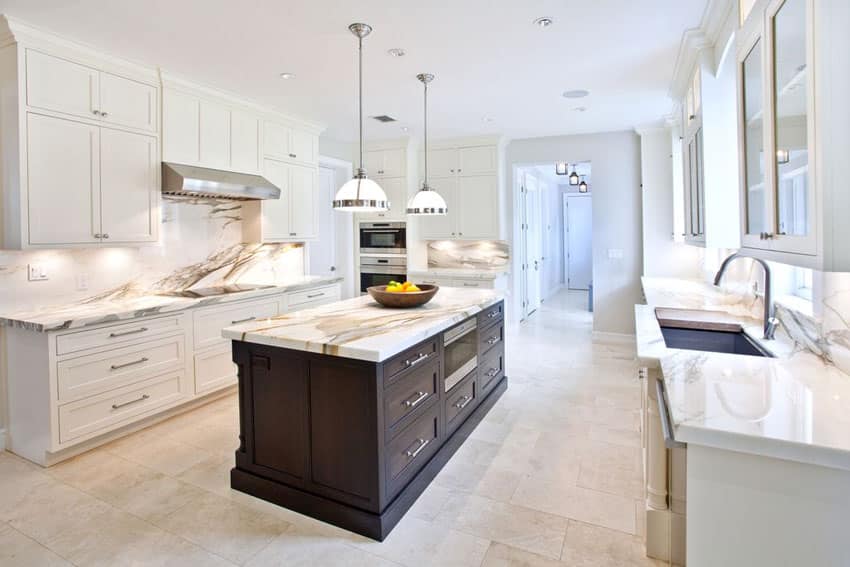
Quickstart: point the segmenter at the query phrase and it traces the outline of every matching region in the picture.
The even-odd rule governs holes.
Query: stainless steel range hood
[[[239,200],[280,199],[281,190],[262,176],[246,174],[180,164],[162,162],[162,193],[169,195],[187,196]]]

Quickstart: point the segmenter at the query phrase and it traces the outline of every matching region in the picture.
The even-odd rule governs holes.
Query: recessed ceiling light
[[[400,48],[392,48],[387,51],[387,52],[390,56],[395,57],[402,57],[406,55],[406,53],[404,49]]]
[[[293,79],[296,77],[295,73],[287,72],[282,72],[284,73],[280,73],[280,78],[281,78],[285,80]]]
[[[574,90],[569,90],[562,92],[562,96],[566,98],[573,98],[571,99],[583,98],[589,95],[589,91],[582,89],[576,89]]]
[[[547,17],[541,17],[534,20],[533,23],[539,27],[544,28],[551,26],[555,22],[551,18]]]

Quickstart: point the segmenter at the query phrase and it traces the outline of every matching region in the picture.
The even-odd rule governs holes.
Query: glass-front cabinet
[[[818,255],[814,171],[810,164],[813,141],[813,103],[811,27],[811,0],[775,0],[770,2],[759,21],[743,28],[738,46],[739,75],[740,167],[743,212],[742,219],[742,247],[781,253],[813,256]]]
[[[698,65],[691,80],[682,105],[683,116],[682,149],[684,184],[685,228],[684,238],[687,243],[705,246],[706,235],[704,157],[702,103],[700,69]]]

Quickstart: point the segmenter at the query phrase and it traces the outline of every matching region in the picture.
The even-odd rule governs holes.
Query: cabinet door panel
[[[194,165],[199,162],[200,99],[190,95],[166,89],[163,94],[163,161]]]
[[[382,171],[381,175],[385,177],[402,177],[406,175],[406,150],[403,148],[387,149],[383,151],[384,155]]]
[[[428,164],[429,176],[434,177],[448,177],[454,175],[458,167],[458,150],[455,148],[444,148],[442,149],[433,149],[428,152]]]
[[[99,109],[99,75],[97,70],[33,50],[27,49],[26,57],[27,104],[34,107],[81,116],[90,119],[98,119],[94,111]]]
[[[157,89],[150,85],[103,72],[100,76],[100,109],[103,121],[107,123],[155,132],[157,128],[156,106]]]
[[[99,179],[99,127],[73,121],[32,114],[27,115],[27,191],[29,218],[29,243],[35,245],[89,243],[101,242],[93,236],[100,232]]]
[[[437,216],[427,216],[417,217],[420,224],[420,233],[423,239],[430,240],[451,239],[457,236],[456,220],[459,213],[458,207],[457,190],[457,177],[446,177],[444,178],[435,178],[430,181],[431,186],[445,199],[448,210],[447,215]]]
[[[381,175],[384,168],[384,150],[372,150],[364,152],[364,166],[367,172],[370,177],[376,177]],[[355,163],[355,170],[359,165],[359,163]]]
[[[102,225],[102,232],[108,236],[108,243],[127,242],[141,242],[157,240],[157,202],[158,194],[157,171],[157,142],[155,137],[103,128],[101,132],[100,154]]]
[[[290,167],[289,208],[290,212],[289,227],[289,237],[301,239],[306,238],[312,238],[316,236],[317,216],[317,198],[318,176],[315,168],[294,165]]]
[[[290,238],[289,210],[290,192],[289,165],[275,160],[265,159],[263,173],[266,178],[281,190],[280,199],[262,201],[262,219],[263,227],[262,232],[263,240],[285,240]]]
[[[253,172],[259,171],[259,117],[240,111],[234,110],[231,114],[231,168],[238,171]]]
[[[219,169],[229,169],[230,163],[230,110],[222,105],[206,101],[200,101],[200,163],[206,166]]]
[[[397,220],[402,221],[406,220],[407,192],[407,183],[406,178],[387,178],[379,180],[379,184],[386,194],[390,202],[390,209],[384,212],[363,214],[359,217],[365,220]]]
[[[316,163],[318,158],[317,153],[317,148],[318,144],[316,135],[296,130],[291,130],[289,150],[288,157],[306,163]]]
[[[457,198],[459,213],[457,222],[458,236],[467,239],[498,239],[498,212],[499,206],[498,197],[497,176],[493,175],[462,177],[458,181]]]
[[[481,147],[471,147],[461,148],[459,151],[458,173],[465,175],[497,174],[497,149],[493,146],[483,146]]]
[[[264,155],[270,157],[277,159],[289,159],[290,130],[285,126],[274,122],[266,121],[263,126],[263,145]]]

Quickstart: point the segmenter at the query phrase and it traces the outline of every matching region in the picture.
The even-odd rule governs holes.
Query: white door
[[[157,142],[155,137],[102,128],[100,142],[100,180],[102,231],[105,243],[128,242],[142,242],[155,240],[157,235],[157,196],[158,192],[157,173],[158,160],[157,153]]]
[[[100,75],[100,104],[101,118],[107,123],[150,131],[156,131],[157,127],[156,107],[157,103],[157,92],[155,87],[147,84],[117,76],[103,71]]]
[[[96,119],[99,111],[99,73],[94,69],[30,49],[26,49],[26,58],[27,104],[34,107]]]
[[[234,109],[231,113],[231,143],[230,164],[232,169],[252,173],[259,171],[259,118],[255,115]]]
[[[29,243],[35,245],[92,243],[101,242],[95,235],[100,233],[99,164],[100,127],[74,121],[32,114],[27,115],[27,187],[29,218]]]
[[[456,238],[456,219],[459,215],[457,193],[457,177],[447,177],[445,178],[434,178],[429,181],[433,189],[439,193],[445,200],[448,211],[446,215],[425,216],[415,217],[419,223],[421,237],[426,240],[438,240]]]
[[[229,169],[230,163],[230,110],[223,105],[201,100],[200,105],[200,162],[205,166],[218,169]]]
[[[315,238],[317,234],[317,199],[316,194],[318,185],[316,168],[294,165],[290,165],[289,210],[290,215],[289,222],[289,237],[297,239]]]
[[[542,253],[541,236],[541,223],[540,196],[535,178],[531,176],[526,176],[525,181],[524,201],[525,245],[525,275],[526,283],[525,287],[526,293],[524,313],[526,317],[532,314],[540,307],[541,299],[541,270],[540,261]]]
[[[457,201],[459,210],[458,221],[458,237],[466,239],[498,239],[499,206],[497,185],[498,181],[496,175],[481,175],[458,177]]]
[[[564,195],[565,208],[564,212],[565,224],[565,250],[567,250],[567,283],[569,289],[587,290],[592,280],[592,198],[588,195]]]
[[[273,199],[262,201],[263,240],[286,240],[290,238],[289,212],[290,203],[289,192],[290,183],[289,174],[289,166],[285,163],[269,159],[264,160],[263,174],[269,181],[281,190],[280,198],[276,200]]]
[[[319,167],[319,185],[317,193],[318,201],[318,233],[322,237],[309,244],[309,273],[317,275],[329,275],[336,272],[336,243],[335,216],[345,214],[334,211],[331,206],[336,190],[336,173],[334,169]]]

